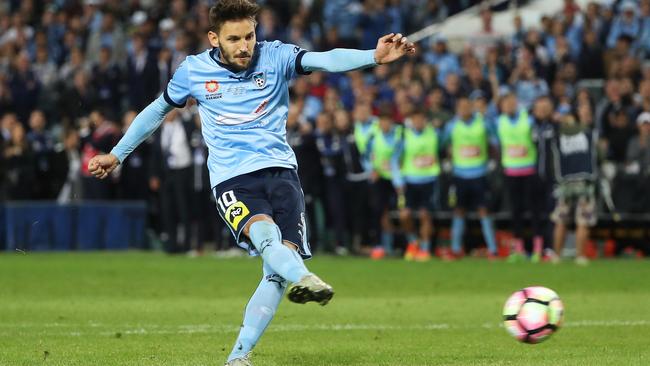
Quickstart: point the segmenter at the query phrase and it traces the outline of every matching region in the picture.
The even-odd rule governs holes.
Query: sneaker
[[[320,278],[313,274],[307,274],[299,281],[293,284],[289,291],[287,296],[290,301],[302,304],[312,301],[316,302],[323,306],[327,304],[330,301],[334,294],[333,288],[321,280]]]
[[[584,256],[579,256],[575,258],[575,263],[580,266],[585,266],[589,264],[589,259],[588,259]]]
[[[415,255],[414,258],[415,261],[420,262],[426,262],[431,260],[431,254],[428,252],[430,251],[422,250],[418,250]]]
[[[386,256],[386,252],[383,247],[377,247],[373,248],[370,254],[370,258],[374,260],[377,260],[382,259]]]
[[[519,253],[512,253],[508,256],[507,261],[507,263],[512,263],[523,262],[525,261],[525,257],[523,254]]]
[[[252,364],[249,358],[249,357],[248,353],[245,357],[237,358],[227,362],[224,366],[252,366]]]
[[[544,251],[544,255],[545,261],[548,261],[554,264],[557,264],[561,262],[561,259],[559,255],[553,250],[549,248]]]
[[[407,246],[406,251],[405,249],[404,259],[408,261],[410,261],[414,260],[418,252],[418,246],[417,242],[410,242]]]
[[[450,251],[446,251],[441,254],[441,259],[446,262],[450,262],[455,261],[461,258],[461,256],[460,254],[456,254]]]
[[[534,252],[530,259],[532,263],[540,263],[542,258],[540,253]]]

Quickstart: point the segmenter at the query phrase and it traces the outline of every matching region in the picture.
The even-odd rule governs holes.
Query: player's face
[[[459,99],[457,102],[457,113],[463,120],[467,121],[471,118],[472,114],[472,106],[468,99]]]
[[[220,48],[221,54],[221,61],[240,71],[247,69],[250,65],[253,56],[255,43],[256,43],[255,24],[251,19],[243,19],[235,21],[227,21],[221,27],[218,33],[209,32],[210,41],[212,45]]]
[[[426,127],[426,118],[424,114],[420,113],[414,113],[412,117],[412,122],[413,126],[416,130],[421,131]]]

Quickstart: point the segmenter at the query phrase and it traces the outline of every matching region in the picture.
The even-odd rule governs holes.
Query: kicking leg
[[[327,304],[334,294],[332,287],[325,283],[312,273],[307,270],[302,259],[295,246],[289,242],[283,242],[279,228],[269,216],[259,215],[250,219],[246,226],[244,231],[264,260],[273,271],[294,284],[288,295],[289,301],[300,303],[314,301],[323,305]]]

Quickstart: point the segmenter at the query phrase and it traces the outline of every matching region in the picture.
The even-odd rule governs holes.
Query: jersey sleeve
[[[273,41],[270,46],[270,52],[272,52],[277,65],[284,73],[286,79],[289,80],[299,75],[310,74],[302,68],[301,62],[302,58],[307,51],[293,44],[286,44],[279,41]]]
[[[163,93],[164,98],[167,103],[177,108],[181,108],[185,106],[187,99],[190,95],[190,86],[187,59],[182,62],[174,73]]]

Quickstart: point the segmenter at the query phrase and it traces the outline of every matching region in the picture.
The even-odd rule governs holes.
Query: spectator
[[[148,200],[150,165],[152,145],[152,138],[139,145],[120,165],[121,167],[118,188],[118,197],[127,200]],[[129,111],[122,117],[122,134],[124,134],[131,124],[137,113],[134,111]]]
[[[81,69],[74,74],[72,85],[64,89],[60,113],[62,113],[62,118],[67,126],[71,126],[75,125],[77,120],[82,117],[88,116],[96,105],[97,97],[97,91],[90,85],[87,73]]]
[[[629,142],[636,133],[637,131],[630,119],[629,113],[626,109],[620,108],[613,111],[609,117],[609,121],[608,128],[603,130],[603,138],[607,143],[607,159],[616,163],[623,163],[625,160],[627,147]]]
[[[606,44],[607,48],[613,48],[621,36],[628,36],[634,40],[640,34],[641,28],[641,23],[637,16],[639,10],[637,4],[631,0],[625,0],[620,4],[621,14],[615,17],[608,33]]]
[[[346,204],[349,219],[347,221],[347,230],[350,234],[350,238],[347,242],[347,249],[354,253],[359,253],[364,245],[369,243],[369,222],[367,213],[370,212],[368,192],[369,188],[368,183],[369,176],[363,165],[363,157],[357,146],[355,139],[356,125],[353,131],[349,113],[344,110],[340,109],[335,112],[335,128],[341,144],[345,172],[344,191],[344,201]],[[360,119],[364,119],[364,115],[355,117]],[[370,111],[367,107],[365,111]]]
[[[637,43],[640,53],[640,55],[646,59],[650,58],[650,1],[646,0],[641,0],[641,28],[640,33],[638,36]]]
[[[122,80],[122,76],[120,68],[112,61],[111,50],[109,47],[100,47],[97,62],[93,65],[90,83],[97,97],[96,102],[96,107],[108,110],[119,110],[121,106],[121,101],[122,97],[120,87]]]
[[[34,168],[35,166],[33,154],[25,135],[25,129],[21,123],[16,123],[11,125],[11,133],[10,140],[4,145],[3,155],[5,166],[7,195],[9,200],[28,200],[33,198],[32,189],[35,180],[35,175]]]
[[[159,182],[154,184],[154,188],[160,187],[161,201],[161,210],[164,234],[163,239],[166,251],[170,253],[185,253],[190,250],[190,235],[191,219],[190,206],[192,195],[192,164],[191,137],[195,126],[193,122],[182,120],[178,111],[174,110],[168,114],[160,131],[156,135],[151,158],[152,176]]]
[[[513,72],[510,78],[510,84],[513,85],[517,98],[522,108],[529,109],[536,99],[549,93],[549,89],[546,81],[538,77],[532,65],[521,62]]]
[[[596,224],[597,218],[595,211],[596,152],[595,144],[597,140],[595,129],[590,126],[578,122],[572,114],[566,114],[561,117],[561,122],[558,136],[554,143],[554,160],[557,168],[555,175],[559,184],[556,193],[557,203],[551,219],[555,222],[554,237],[554,252],[551,257],[554,262],[558,262],[562,254],[568,225],[574,221],[576,225],[576,263],[580,265],[586,265],[588,261],[585,254],[585,246],[590,234],[590,228]]]
[[[40,110],[35,110],[30,114],[29,123],[30,130],[26,135],[35,164],[35,180],[33,190],[33,198],[41,200],[44,199],[53,199],[57,192],[53,189],[50,177],[52,173],[51,161],[54,150],[54,140],[50,133],[46,128],[47,123],[44,113]]]
[[[323,180],[323,170],[321,164],[320,154],[316,145],[315,138],[312,125],[299,115],[303,104],[299,102],[294,102],[290,106],[287,118],[287,140],[289,144],[295,152],[297,161],[301,168],[298,172],[299,178],[302,184],[305,196],[306,212],[309,227],[313,228],[309,234],[310,238],[310,244],[318,249],[320,242],[320,238],[318,234],[322,233],[322,229],[318,224],[317,217],[318,207],[321,206],[324,193]]]
[[[643,112],[638,117],[636,121],[638,126],[639,134],[633,138],[627,148],[626,159],[626,173],[634,179],[628,180],[630,184],[626,185],[627,189],[633,190],[634,203],[630,210],[634,212],[650,212],[650,190],[647,188],[650,187],[650,112]]]
[[[432,123],[435,128],[442,128],[446,122],[452,118],[452,114],[449,110],[445,109],[443,105],[444,99],[444,91],[440,88],[434,88],[429,94],[427,98],[428,108],[428,115],[427,117]]]
[[[279,40],[283,41],[287,39],[286,38],[283,30],[280,23],[279,25],[276,15],[271,8],[266,7],[262,9],[258,18],[259,23],[256,30],[257,32],[257,38],[260,40]]]
[[[100,54],[100,50],[106,49],[110,58],[103,62],[110,63],[122,63],[126,55],[126,48],[125,50],[126,39],[124,33],[124,29],[119,22],[116,22],[115,15],[109,11],[101,13],[100,26],[90,30],[88,37],[88,43],[86,49],[86,59],[91,63],[101,63],[100,59],[103,55]]]
[[[33,65],[32,64],[32,69],[35,74],[37,80],[43,88],[51,92],[51,89],[56,81],[58,80],[56,64],[50,60],[49,54],[46,46],[41,46],[36,49],[35,61]]]
[[[593,30],[587,29],[584,34],[583,38],[583,42],[580,53],[578,57],[578,67],[580,78],[585,79],[594,79],[603,78],[604,76],[603,51],[597,37],[597,33]]]
[[[373,1],[367,1],[363,3],[363,11],[359,18],[358,24],[362,34],[361,33],[360,49],[372,49],[376,44],[376,40],[386,34],[391,32],[395,33],[399,33],[402,29],[394,29],[395,25],[389,22],[390,15],[386,5],[386,0],[377,0]]]
[[[497,45],[502,36],[493,29],[493,17],[492,11],[487,3],[482,8],[480,12],[481,24],[481,29],[470,38],[469,43],[473,52],[474,52],[479,59],[484,61],[486,58],[487,50]]]
[[[444,85],[449,74],[459,74],[461,70],[457,56],[448,51],[447,46],[447,39],[441,35],[437,35],[432,43],[430,50],[424,54],[424,61],[429,64],[435,67],[437,72],[437,80],[439,85]]]
[[[58,203],[65,204],[80,201],[83,196],[82,192],[81,171],[81,158],[79,152],[79,133],[74,129],[65,129],[63,136],[63,143],[56,146],[52,165],[54,185]]]
[[[538,227],[532,226],[533,232],[541,236],[542,241],[542,248],[540,248],[539,239],[533,241],[533,255],[530,259],[534,262],[539,262],[543,254],[545,258],[551,249],[552,251],[552,242],[550,232],[549,218],[554,206],[552,195],[554,180],[554,164],[552,152],[553,146],[553,142],[557,134],[556,123],[553,119],[554,107],[550,98],[546,97],[541,97],[534,104],[532,113],[534,119],[533,138],[535,142],[538,156],[535,170],[536,172],[532,199],[531,206],[538,208]]]
[[[159,90],[159,71],[156,56],[147,47],[143,34],[136,34],[133,38],[133,50],[129,55],[127,59],[127,77],[129,104],[129,108],[135,110],[142,110],[156,97]]]
[[[9,74],[8,85],[10,90],[13,107],[20,121],[27,121],[32,110],[36,107],[40,86],[36,77],[32,69],[28,54],[25,52],[21,52],[15,57],[13,71]]]
[[[347,253],[349,249],[346,245],[348,242],[345,237],[347,217],[344,205],[345,164],[343,154],[341,136],[337,134],[334,128],[334,115],[324,112],[317,117],[315,133],[316,145],[319,150],[325,183],[326,210],[327,214],[328,227],[334,231],[334,248],[327,246],[322,249],[332,251],[338,254],[343,254]]]

